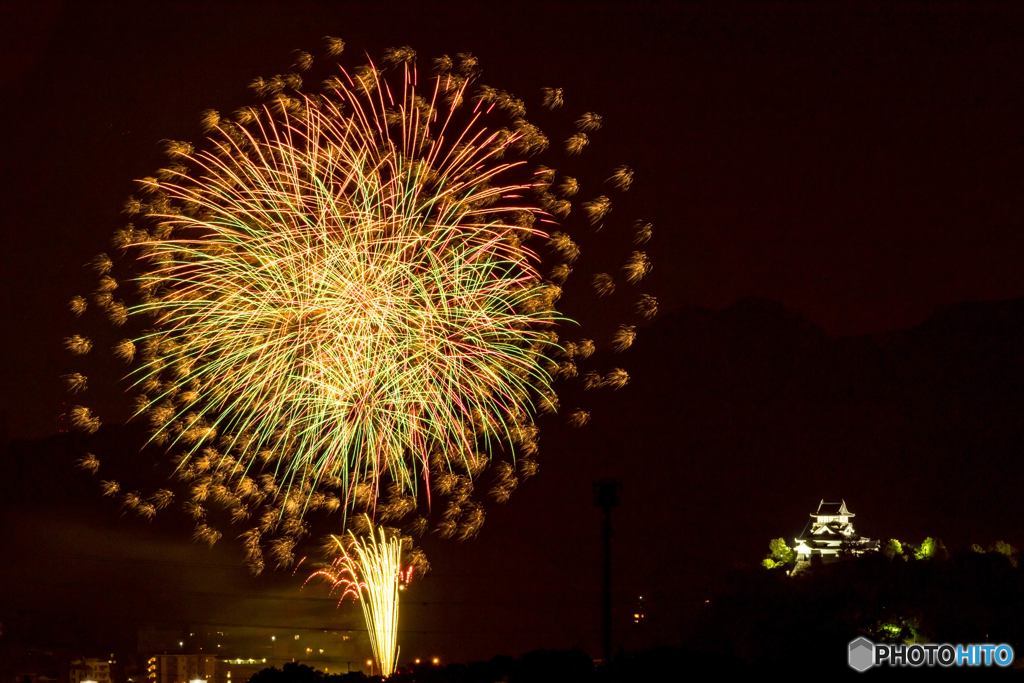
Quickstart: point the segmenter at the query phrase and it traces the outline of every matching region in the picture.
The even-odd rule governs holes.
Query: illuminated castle
[[[859,556],[865,553],[879,551],[879,541],[858,536],[851,521],[855,514],[849,511],[844,499],[837,503],[821,500],[816,512],[809,515],[811,519],[806,525],[802,534],[794,540],[798,564],[809,562],[813,560],[830,561],[850,556]]]

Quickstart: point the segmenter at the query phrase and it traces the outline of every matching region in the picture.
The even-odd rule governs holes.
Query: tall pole
[[[619,499],[620,483],[615,480],[601,480],[594,483],[595,505],[602,509],[602,604],[602,652],[605,665],[610,662],[612,651],[612,594],[611,583],[612,561],[611,547],[612,529],[612,509],[618,505]]]

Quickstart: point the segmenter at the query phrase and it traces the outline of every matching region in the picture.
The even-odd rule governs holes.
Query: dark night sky
[[[157,140],[197,136],[196,113],[208,107],[232,109],[245,101],[244,83],[286,67],[290,49],[314,46],[325,33],[343,36],[353,50],[412,44],[424,55],[470,50],[481,57],[488,80],[521,93],[552,83],[566,87],[572,102],[607,114],[606,146],[638,169],[636,195],[658,227],[652,285],[666,313],[637,347],[633,386],[603,407],[608,413],[587,436],[545,435],[542,475],[490,516],[479,541],[432,547],[435,573],[414,590],[403,652],[474,658],[544,646],[595,646],[597,517],[590,504],[590,481],[602,475],[620,476],[626,485],[620,520],[620,594],[650,593],[660,604],[660,633],[670,640],[687,606],[698,603],[718,571],[758,557],[769,537],[795,533],[820,496],[845,496],[873,534],[939,535],[960,541],[1022,536],[1006,515],[1023,472],[1015,457],[1024,441],[1014,409],[1023,396],[1024,307],[1009,300],[1024,296],[1024,162],[1024,13],[1010,4],[683,5],[654,3],[436,4],[357,3],[101,4],[35,2],[3,6],[4,252],[3,425],[14,440],[52,434],[64,361],[59,345],[70,324],[63,304],[83,281],[80,265],[105,246],[132,178],[148,175],[158,162]],[[22,495],[5,520],[24,561],[3,564],[3,590],[38,585],[39,610],[89,611],[102,593],[66,588],[76,580],[103,588],[128,583],[122,597],[147,595],[158,582],[172,598],[112,611],[124,620],[155,610],[172,619],[195,619],[187,596],[208,589],[203,612],[231,624],[256,615],[267,624],[322,624],[337,618],[321,600],[290,601],[289,576],[250,581],[236,567],[231,548],[204,551],[166,530],[117,518],[57,462],[31,474],[56,478],[58,502]],[[174,569],[182,558],[210,568],[193,578]],[[65,558],[91,554],[121,558],[70,566]],[[35,490],[26,480],[7,479],[2,487]]]

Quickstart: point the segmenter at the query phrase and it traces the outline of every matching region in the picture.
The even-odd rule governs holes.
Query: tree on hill
[[[906,559],[904,552],[903,544],[898,539],[890,538],[885,544],[882,551],[885,557],[891,560],[897,558]]]
[[[762,566],[769,570],[783,568],[793,565],[796,559],[796,551],[787,544],[784,538],[780,537],[771,540],[769,543],[769,555],[762,562]]]

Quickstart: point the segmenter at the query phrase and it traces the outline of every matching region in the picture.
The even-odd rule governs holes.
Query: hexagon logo
[[[848,663],[851,668],[859,672],[864,672],[873,666],[874,662],[874,644],[869,640],[864,637],[860,637],[850,642],[848,648]]]

